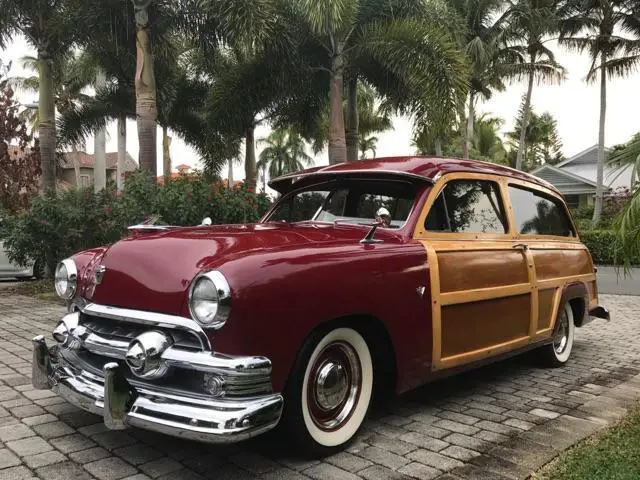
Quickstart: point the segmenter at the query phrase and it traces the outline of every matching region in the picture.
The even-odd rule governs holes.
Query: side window
[[[562,201],[556,198],[523,188],[509,185],[509,192],[517,231],[522,234],[565,236],[570,237],[575,236],[573,230]]]
[[[437,231],[457,233],[506,233],[508,229],[503,205],[500,196],[499,184],[491,181],[477,180],[454,180],[448,182],[434,203],[425,221],[425,230],[430,231]]]

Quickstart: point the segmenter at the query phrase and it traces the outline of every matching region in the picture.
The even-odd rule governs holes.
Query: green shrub
[[[584,231],[580,233],[580,239],[588,248],[595,264],[606,265],[617,265],[623,263],[619,252],[618,254],[619,242],[616,232],[612,230],[594,230],[590,231]],[[631,259],[631,264],[636,265],[640,264],[640,257]]]
[[[184,175],[163,185],[152,184],[143,174],[136,173],[127,177],[124,192],[119,194],[111,187],[97,194],[88,189],[74,189],[64,192],[36,198],[29,209],[18,216],[4,217],[0,225],[0,234],[11,260],[23,265],[31,261],[39,261],[48,266],[51,273],[59,260],[85,249],[116,242],[124,236],[128,226],[139,223],[153,216],[157,219],[157,223],[186,226],[200,224],[203,218],[210,217],[215,224],[256,222],[270,206],[269,197],[242,186],[229,189],[219,182],[210,182],[200,175]]]

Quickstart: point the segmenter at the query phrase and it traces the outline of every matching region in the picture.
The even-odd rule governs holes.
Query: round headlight
[[[198,275],[192,283],[189,294],[189,306],[192,317],[204,326],[218,329],[222,327],[228,318],[230,311],[231,294],[229,285],[222,273],[216,271],[213,271]]]
[[[55,272],[55,287],[57,295],[60,297],[67,300],[73,298],[77,287],[77,269],[74,261],[70,259],[66,259],[61,262],[58,265]]]

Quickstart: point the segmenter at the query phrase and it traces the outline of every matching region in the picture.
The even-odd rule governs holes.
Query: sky
[[[569,157],[597,143],[598,139],[599,105],[599,84],[587,84],[585,79],[590,63],[588,57],[569,52],[550,41],[550,46],[556,55],[557,61],[567,69],[567,79],[558,85],[534,85],[532,104],[537,114],[550,112],[557,121],[559,133],[563,144],[562,152]],[[609,80],[607,91],[607,110],[605,140],[607,147],[628,141],[633,134],[640,131],[640,72],[626,78]],[[486,113],[504,119],[503,134],[513,129],[515,119],[526,85],[522,82],[510,84],[504,92],[496,92],[489,101],[481,102],[476,109],[479,113]],[[412,127],[409,118],[393,117],[394,130],[378,134],[377,157],[415,153],[411,145]],[[34,74],[21,68],[20,57],[35,54],[23,39],[18,39],[0,54],[3,63],[14,62],[10,76],[25,76]],[[174,167],[180,163],[199,168],[199,155],[179,138],[172,139],[171,151],[172,163]],[[127,151],[137,160],[138,146],[135,121],[127,121]],[[107,152],[116,151],[117,145],[115,122],[107,128]],[[18,101],[27,104],[37,100],[37,95],[17,92]],[[161,134],[158,130],[158,174],[162,173],[162,161]],[[326,151],[315,156],[315,165],[329,164]],[[260,126],[256,132],[256,139],[265,138],[269,132],[268,126]],[[244,178],[244,167],[238,164],[234,169],[234,180]],[[93,138],[88,138],[87,150],[93,153]],[[257,153],[262,149],[258,142]],[[221,174],[226,177],[226,167]]]

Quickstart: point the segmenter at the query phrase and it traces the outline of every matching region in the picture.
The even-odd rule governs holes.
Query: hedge
[[[219,181],[212,182],[200,175],[185,175],[161,185],[150,182],[147,176],[136,172],[127,178],[123,192],[118,194],[112,186],[96,194],[89,189],[73,189],[68,191],[36,198],[28,210],[14,217],[4,217],[0,225],[0,235],[10,259],[20,265],[32,261],[38,261],[52,272],[58,261],[82,250],[116,242],[126,234],[128,226],[153,218],[157,223],[182,226],[197,225],[206,217],[210,217],[214,224],[244,223],[257,221],[266,211],[271,203],[268,197],[242,185],[230,189]]]
[[[619,240],[615,231],[611,230],[593,230],[591,231],[584,231],[580,233],[580,239],[588,248],[595,264],[606,265],[621,265],[623,262],[618,251]],[[640,257],[631,259],[630,263],[633,265],[640,265]]]

